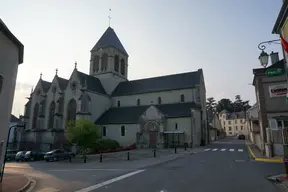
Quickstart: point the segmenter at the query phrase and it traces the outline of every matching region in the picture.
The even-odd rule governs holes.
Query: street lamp
[[[23,124],[19,124],[13,125],[9,127],[8,136],[6,140],[6,145],[4,155],[4,162],[2,166],[1,168],[0,166],[0,183],[2,183],[4,172],[6,160],[6,156],[7,148],[9,143],[10,133],[12,128],[21,128],[25,129],[26,124],[24,122]]]
[[[262,51],[259,57],[258,58],[260,62],[261,66],[263,66],[265,68],[267,67],[269,59],[269,55],[264,51],[266,48],[265,44],[269,44],[269,45],[273,43],[276,44],[280,44],[280,39],[275,40],[266,41],[259,43],[258,48],[258,49]]]

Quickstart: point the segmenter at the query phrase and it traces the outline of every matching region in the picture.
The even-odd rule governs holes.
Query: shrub
[[[95,151],[106,150],[115,150],[119,148],[120,146],[118,142],[114,140],[108,139],[100,139],[102,140],[98,140],[95,144],[95,148],[94,146]]]

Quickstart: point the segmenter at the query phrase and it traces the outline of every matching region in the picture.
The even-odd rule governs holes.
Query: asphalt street
[[[104,164],[94,163],[72,165],[68,163],[57,163],[35,162],[28,164],[16,164],[7,168],[7,172],[13,172],[24,173],[34,177],[37,181],[35,192],[40,191],[45,189],[49,192],[61,191],[66,192],[88,192],[92,191],[109,192],[115,191],[136,192],[145,192],[149,191],[154,192],[183,192],[187,191],[200,192],[216,191],[227,192],[235,191],[268,192],[275,192],[279,190],[265,178],[272,175],[283,173],[283,165],[278,163],[264,163],[253,161],[249,158],[249,153],[244,141],[241,141],[234,138],[226,138],[226,139],[216,142],[203,148],[197,148],[197,153],[184,155],[176,159],[170,158],[167,162],[168,157],[156,159],[148,159],[141,161],[130,161],[110,163]],[[158,164],[155,165],[156,160]]]

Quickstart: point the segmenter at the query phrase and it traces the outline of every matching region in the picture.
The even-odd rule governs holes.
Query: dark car
[[[20,161],[24,161],[25,159],[25,157],[26,151],[20,151],[16,154],[15,159],[17,162]]]
[[[55,149],[57,150],[53,150],[48,152],[44,155],[44,160],[48,162],[49,161],[57,161],[61,159],[68,159],[72,156],[69,153],[59,149]]]
[[[240,140],[245,140],[245,135],[241,134],[238,136],[239,141]]]
[[[17,151],[15,150],[7,150],[6,152],[5,161],[15,160],[15,155],[16,157]]]
[[[32,151],[28,151],[25,153],[25,157],[24,157],[26,161],[31,161],[40,160],[44,160],[44,157],[45,153],[41,152]]]

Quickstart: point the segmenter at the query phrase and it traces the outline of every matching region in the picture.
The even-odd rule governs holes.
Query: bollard
[[[154,156],[156,159],[156,149],[154,149]]]
[[[84,156],[84,163],[88,162],[87,161],[87,158],[85,154]]]
[[[130,153],[128,151],[127,156],[127,160],[130,160]]]
[[[187,151],[187,149],[186,144],[184,150]]]
[[[102,157],[103,159],[102,154],[102,152],[100,155],[100,162],[102,162]]]
[[[175,155],[177,152],[177,148],[175,146]]]

